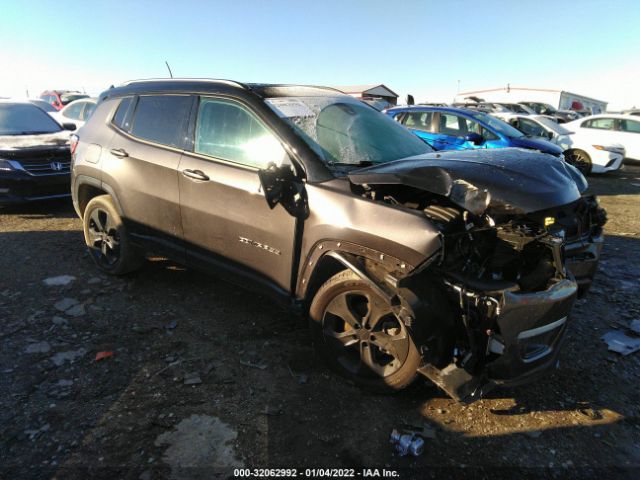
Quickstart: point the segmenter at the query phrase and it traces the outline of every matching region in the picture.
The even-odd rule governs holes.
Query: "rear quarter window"
[[[180,148],[184,147],[185,134],[192,101],[191,96],[167,95],[150,95],[139,97],[132,122],[131,134],[136,137],[168,146]]]
[[[121,101],[112,120],[113,125],[123,130],[128,131],[131,124],[127,121],[127,113],[132,101],[132,97],[124,97]]]

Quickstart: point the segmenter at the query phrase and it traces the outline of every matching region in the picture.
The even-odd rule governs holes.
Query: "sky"
[[[384,84],[401,95],[413,94],[417,101],[452,101],[457,92],[507,86],[560,89],[608,101],[610,110],[640,106],[640,0],[529,0],[444,1],[440,0],[272,0],[88,1],[0,0],[0,96],[36,96],[45,89],[76,89],[94,94],[130,79],[168,77],[167,60],[175,77],[227,78],[245,82],[291,83],[325,85]]]

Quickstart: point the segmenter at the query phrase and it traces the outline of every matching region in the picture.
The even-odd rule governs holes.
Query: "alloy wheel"
[[[393,313],[390,306],[379,297],[365,291],[350,291],[337,294],[325,308],[322,327],[324,339],[343,368],[353,374],[366,377],[387,377],[401,368],[408,356],[411,340],[404,324]]]
[[[566,159],[567,162],[575,167],[582,173],[585,175],[591,173],[591,161],[589,157],[584,153],[579,151],[575,151],[568,155]]]
[[[92,253],[99,261],[107,266],[112,266],[120,259],[120,238],[119,233],[112,218],[106,210],[99,208],[95,208],[91,213],[89,220],[89,228],[88,228],[90,247]]]

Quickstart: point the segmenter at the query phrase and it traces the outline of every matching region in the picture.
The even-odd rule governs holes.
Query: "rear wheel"
[[[92,258],[101,271],[114,275],[123,275],[139,268],[143,261],[143,257],[138,253],[130,243],[125,225],[114,206],[112,199],[109,195],[102,195],[92,199],[87,205],[83,218],[85,240]]]
[[[404,323],[395,316],[389,304],[364,281],[351,271],[343,271],[333,276],[319,289],[312,302],[310,309],[310,326],[317,349],[335,370],[362,386],[379,391],[393,391],[405,388],[415,379],[421,358],[410,333]]]
[[[583,175],[587,175],[591,173],[592,168],[592,164],[590,156],[585,152],[581,150],[571,150],[565,153],[565,161],[570,164],[577,168]]]

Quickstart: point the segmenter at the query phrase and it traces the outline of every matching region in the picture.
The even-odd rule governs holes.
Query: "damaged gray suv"
[[[422,373],[459,401],[473,401],[496,385],[513,384],[537,378],[555,365],[576,295],[588,288],[597,267],[606,217],[595,198],[581,196],[587,185],[579,171],[550,155],[515,149],[437,152],[399,124],[360,101],[329,88],[236,83],[229,80],[137,80],[103,92],[92,118],[73,139],[72,193],[75,209],[84,222],[84,236],[96,265],[103,271],[117,276],[139,268],[146,252],[155,252],[275,297],[308,317],[316,346],[334,368],[363,387],[387,390],[403,389]]]

